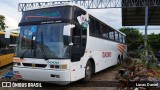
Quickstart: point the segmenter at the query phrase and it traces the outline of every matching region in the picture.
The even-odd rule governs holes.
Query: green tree
[[[4,20],[5,22],[5,17],[2,15],[0,15],[0,31],[4,31],[5,29],[5,23]]]
[[[159,48],[160,44],[160,34],[156,34],[152,33],[148,35],[148,44],[152,46],[150,47],[154,50],[152,51],[156,51],[160,50],[160,46]]]
[[[139,29],[135,28],[125,27],[121,28],[119,30],[124,33],[126,34],[126,41],[128,46],[128,50],[131,51],[132,50],[136,50],[142,43],[143,45],[143,37],[142,33],[139,32]]]

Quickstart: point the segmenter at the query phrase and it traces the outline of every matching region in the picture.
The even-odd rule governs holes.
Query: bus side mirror
[[[76,25],[65,25],[63,31],[63,35],[70,36],[71,36],[71,32],[72,28],[76,27],[74,26]]]
[[[6,31],[5,34],[5,39],[6,47],[8,47],[10,43],[10,31]]]
[[[66,25],[65,27],[64,25],[63,34],[63,40],[65,45],[72,45],[72,40],[71,35],[72,29],[76,26],[74,25]]]

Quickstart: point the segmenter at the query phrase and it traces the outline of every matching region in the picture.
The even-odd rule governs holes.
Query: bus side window
[[[107,39],[108,37],[109,39],[109,32],[106,26],[104,25],[102,25],[101,27],[102,31],[101,29],[102,32],[102,36]]]
[[[110,31],[109,34],[109,39],[114,40],[115,40],[115,36],[114,31]]]
[[[122,40],[123,38],[123,43],[127,43],[125,41],[125,36],[121,36],[123,37]]]
[[[115,33],[115,41],[119,42],[119,34],[116,30]]]
[[[101,35],[100,28],[100,22],[97,20],[95,20],[95,26],[96,24],[95,30],[96,30],[95,34],[97,35]]]
[[[74,45],[79,44],[80,44],[81,40],[80,42],[81,29],[77,27],[75,27],[74,29],[73,27],[72,37],[72,41]]]
[[[79,61],[81,56],[81,29],[78,27],[76,25],[73,29],[72,34],[72,40],[73,46],[72,44],[72,49],[71,62]]]
[[[119,34],[119,40],[122,44],[123,42],[123,38],[122,34]]]
[[[90,33],[94,34],[95,32],[96,34],[95,28],[95,24],[94,19],[90,17],[90,21],[89,25]]]
[[[97,36],[101,36],[101,32],[100,28],[101,30],[100,26],[100,22],[99,21],[95,19],[90,16],[89,19],[90,17],[90,25],[89,23],[90,34],[92,34]]]
[[[5,43],[4,34],[0,34],[0,48],[5,48],[6,44]]]

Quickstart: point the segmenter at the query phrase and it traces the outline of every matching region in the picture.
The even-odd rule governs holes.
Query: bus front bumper
[[[63,85],[71,83],[70,82],[70,72],[69,70],[65,70],[61,71],[63,70],[46,69],[39,69],[27,68],[17,67],[13,67],[14,75],[16,79],[18,79],[30,81],[37,81],[50,83],[61,84]]]

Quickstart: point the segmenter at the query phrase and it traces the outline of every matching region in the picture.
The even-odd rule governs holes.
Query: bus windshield
[[[20,36],[18,45],[18,49],[15,56],[17,57],[21,57],[23,55],[24,58],[45,58],[43,57],[43,53],[45,54],[48,59],[61,58],[70,58],[70,51],[69,46],[66,42],[65,44],[63,38],[68,38],[69,36],[67,37],[63,35],[63,29],[65,25],[68,25],[65,23],[58,23],[56,24],[50,24],[36,25],[24,26],[20,26]]]

